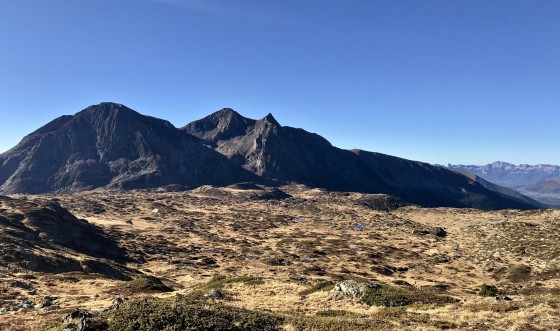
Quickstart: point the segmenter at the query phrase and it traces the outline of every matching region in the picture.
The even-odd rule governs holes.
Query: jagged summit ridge
[[[280,125],[279,123],[274,117],[271,113],[268,113],[262,120],[272,124],[275,125]]]

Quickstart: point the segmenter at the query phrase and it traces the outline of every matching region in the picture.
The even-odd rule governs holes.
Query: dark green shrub
[[[149,291],[153,291],[168,292],[173,290],[164,284],[161,280],[157,278],[152,276],[143,275],[135,279],[129,282],[128,281],[128,286],[134,289],[141,290]]]
[[[208,331],[212,330],[219,331],[238,331],[245,330],[250,331],[254,330],[273,331],[281,329],[283,319],[272,314],[215,304],[211,305],[207,303],[187,297],[181,297],[172,299],[138,299],[127,302],[109,315],[109,330],[128,331],[149,331],[153,330],[170,331]]]
[[[264,284],[264,280],[260,278],[256,277],[245,276],[230,278],[223,276],[216,276],[206,283],[198,285],[197,287],[202,290],[217,289],[221,289],[227,284],[238,283],[242,283],[249,286],[255,286]]]
[[[378,285],[369,290],[367,294],[361,298],[363,302],[371,306],[397,307],[410,305],[415,303],[426,304],[444,305],[458,301],[451,297],[438,294],[431,290],[419,289],[398,288],[382,284],[384,285]]]
[[[314,284],[311,287],[300,292],[299,295],[305,296],[319,291],[329,291],[333,289],[335,285],[333,282],[329,281],[325,281]]]
[[[491,297],[496,296],[499,292],[497,287],[493,285],[490,285],[485,283],[481,285],[479,292],[478,291],[479,296],[486,297]]]
[[[508,279],[509,281],[518,283],[521,282],[527,282],[531,277],[531,267],[526,265],[517,265],[519,266],[514,266],[509,270],[508,275]]]
[[[316,313],[316,316],[323,317],[352,317],[356,315],[355,313],[349,311],[343,310],[323,310],[325,311],[320,311]]]

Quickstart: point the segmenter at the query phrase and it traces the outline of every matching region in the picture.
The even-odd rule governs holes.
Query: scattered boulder
[[[397,270],[395,268],[390,266],[383,265],[381,266],[373,266],[369,269],[372,271],[382,275],[389,276],[390,276],[396,273]]]
[[[107,309],[110,310],[118,309],[121,304],[125,302],[125,299],[118,297],[113,300],[111,306]]]
[[[495,300],[498,301],[509,301],[513,300],[509,297],[505,295],[499,295],[495,297]]]
[[[364,231],[365,227],[363,225],[359,224],[354,224],[353,226],[352,224],[352,229],[358,231]]]
[[[422,236],[430,234],[430,232],[424,229],[414,229],[412,232],[413,235],[417,235]]]
[[[68,314],[63,318],[64,323],[69,323],[73,321],[73,320],[80,319],[91,318],[93,315],[90,313],[86,311],[78,309],[75,310]]]
[[[26,283],[21,281],[15,280],[10,283],[10,287],[15,288],[20,288],[26,290],[32,290],[32,286]]]
[[[326,275],[326,268],[315,265],[311,266],[312,267],[307,268],[307,272],[318,276],[322,276]]]
[[[204,295],[204,297],[209,298],[223,298],[224,296],[223,292],[221,290],[217,289],[209,289]]]
[[[45,308],[53,306],[55,303],[56,299],[52,297],[45,297],[41,303],[36,306],[38,308]]]
[[[265,263],[272,266],[283,266],[287,265],[288,262],[284,258],[270,257],[265,259]]]
[[[331,290],[330,294],[337,298],[341,298],[348,297],[356,298],[363,297],[373,286],[364,283],[360,283],[353,280],[345,280],[336,284],[334,288]]]
[[[433,230],[433,234],[438,237],[443,238],[447,236],[447,233],[445,229],[441,227],[437,227]]]
[[[218,262],[216,260],[210,257],[203,257],[201,260],[196,263],[197,265],[204,266],[209,266],[214,265]]]

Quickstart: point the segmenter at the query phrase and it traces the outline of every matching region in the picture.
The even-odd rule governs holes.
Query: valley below
[[[0,197],[0,330],[220,330],[557,330],[560,326],[560,210],[513,210],[487,211],[465,208],[423,208],[387,195],[335,192],[298,185],[289,185],[275,188],[246,183],[225,187],[203,186],[189,191],[172,187],[134,191],[102,190],[72,194],[12,195]]]

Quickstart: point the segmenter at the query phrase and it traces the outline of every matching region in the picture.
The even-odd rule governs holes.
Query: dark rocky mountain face
[[[329,142],[320,136],[301,129],[281,126],[270,114],[258,121],[245,118],[229,110],[223,110],[207,117],[189,124],[182,129],[197,137],[207,140],[208,144],[237,164],[259,176],[280,182],[293,182],[331,190],[389,194],[400,197],[407,201],[426,206],[474,207],[484,209],[517,208],[523,209],[539,207],[538,203],[524,197],[513,196],[492,190],[463,174],[427,164],[376,153],[343,150],[332,146]],[[229,128],[227,123],[233,123],[234,128]]]
[[[200,140],[176,128],[166,121],[142,115],[124,106],[113,103],[102,103],[87,108],[73,116],[64,116],[54,120],[26,137],[16,146],[7,152],[0,155],[0,193],[22,193],[71,192],[102,187],[130,189],[161,186],[169,184],[179,184],[187,186],[198,186],[204,184],[226,185],[254,179],[252,175],[229,162],[225,157],[200,143]]]
[[[256,121],[244,117],[230,108],[225,108],[199,121],[192,122],[183,128],[182,129],[206,141],[215,143],[221,140],[228,139],[245,134],[248,127],[254,125]]]
[[[198,121],[192,122],[182,129],[202,139],[207,139],[217,151],[226,156],[233,162],[259,176],[279,182],[290,182],[304,184],[311,187],[319,187],[332,190],[369,192],[373,190],[382,191],[386,188],[385,182],[374,173],[369,173],[367,167],[349,151],[334,147],[325,139],[318,135],[299,129],[282,126],[277,122],[271,114],[258,121],[244,118],[235,113],[238,118],[234,123],[244,123],[233,130],[222,126],[229,121],[230,113],[224,113],[220,111]],[[216,119],[220,116],[225,116],[221,121]]]

